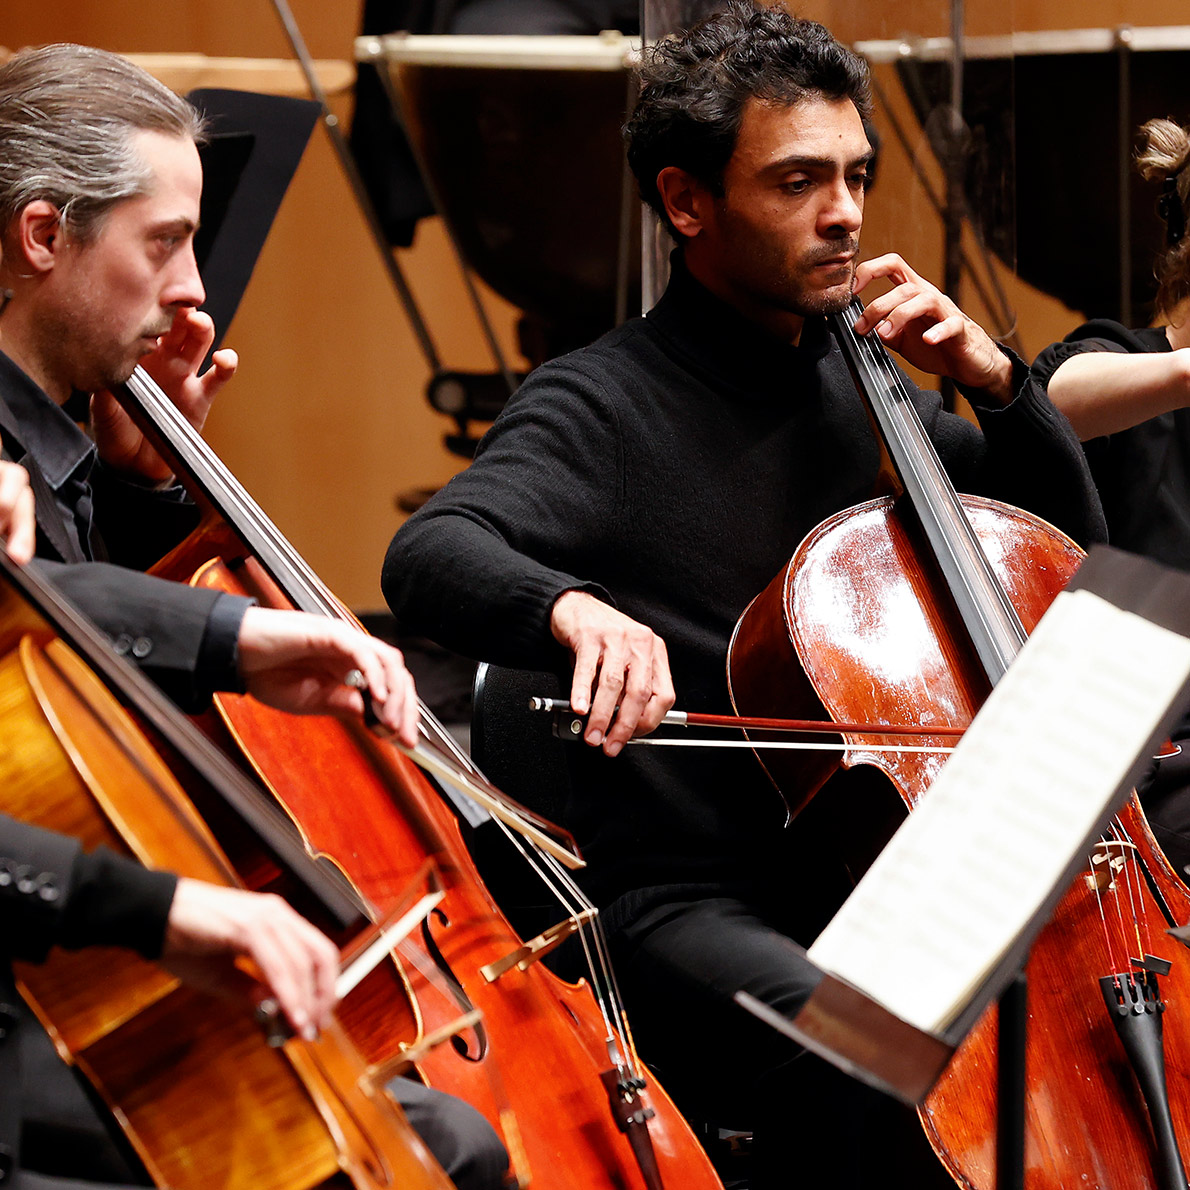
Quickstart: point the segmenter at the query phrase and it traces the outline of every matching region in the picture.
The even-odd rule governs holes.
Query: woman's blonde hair
[[[1167,247],[1155,262],[1154,271],[1158,284],[1156,307],[1158,313],[1167,317],[1190,293],[1190,239],[1187,235],[1187,210],[1190,205],[1190,169],[1186,168],[1190,158],[1190,132],[1171,119],[1152,119],[1140,128],[1141,141],[1136,158],[1138,170],[1146,180],[1160,182],[1163,187],[1157,207],[1165,222],[1167,231]]]

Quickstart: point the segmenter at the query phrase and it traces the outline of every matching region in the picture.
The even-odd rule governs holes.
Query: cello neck
[[[864,307],[856,298],[845,311],[831,316],[832,329],[859,390],[867,402],[875,424],[901,481],[903,490],[922,527],[927,542],[988,677],[993,685],[1003,674],[1025,640],[1025,631],[1000,582],[996,577],[918,415],[910,393],[883,344],[873,336],[858,336],[853,327]]]
[[[126,411],[163,452],[192,489],[235,533],[297,609],[340,619],[349,618],[346,611],[195,428],[139,365],[117,394]]]
[[[356,623],[354,619],[173,402],[139,365],[126,383],[115,390],[120,403],[150,440],[168,459],[193,495],[207,505],[236,535],[296,610]],[[419,698],[422,731],[431,742],[462,771],[477,775],[476,769],[443,726]],[[470,813],[472,808],[460,808],[460,813]]]

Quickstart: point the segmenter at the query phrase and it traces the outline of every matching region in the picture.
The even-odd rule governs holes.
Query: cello
[[[366,1065],[336,1021],[315,1042],[292,1039],[273,1046],[244,1005],[213,999],[183,985],[165,969],[117,948],[89,948],[75,952],[55,952],[44,964],[16,966],[21,989],[64,1057],[82,1071],[110,1109],[157,1185],[197,1189],[309,1190],[333,1186],[369,1190],[449,1190],[450,1183],[393,1101],[369,1081]],[[96,632],[30,572],[19,572],[0,549],[0,765],[4,778],[3,810],[13,816],[211,883],[236,885],[236,874],[172,774],[116,696],[187,761],[192,780],[208,781],[273,862],[295,864],[304,902],[321,908],[323,919],[344,928],[367,920],[332,873],[318,871],[264,799],[133,669],[107,649]]]
[[[415,1069],[426,1082],[464,1098],[486,1115],[506,1143],[515,1182],[575,1190],[628,1187],[693,1190],[720,1186],[708,1159],[675,1107],[637,1059],[594,911],[556,856],[515,835],[514,842],[561,903],[566,914],[555,928],[528,942],[517,937],[485,890],[459,836],[457,823],[421,770],[391,744],[360,728],[330,720],[297,724],[250,699],[217,697],[221,723],[213,729],[271,790],[316,852],[330,857],[372,903],[383,910],[405,891],[432,857],[446,886],[446,898],[398,955],[398,977],[408,992],[408,1015],[378,1009],[364,992],[345,1007],[345,1027],[381,1077]],[[207,514],[199,531],[159,563],[158,572],[316,614],[346,618],[347,613],[179,412],[139,368],[118,396],[136,422],[173,465]],[[423,706],[420,761],[482,789],[483,776]],[[537,961],[571,934],[577,934],[589,962],[589,982],[567,985]]]
[[[964,727],[1082,557],[1076,546],[1044,521],[1003,505],[954,493],[898,374],[881,343],[851,329],[863,306],[855,301],[832,327],[903,485],[902,498],[873,500],[829,518],[807,536],[789,563],[743,615],[733,637],[729,663],[732,700],[741,713],[813,717],[815,707],[837,722]],[[1146,1190],[1185,1190],[1187,1180],[1177,1138],[1190,1136],[1190,1107],[1184,1084],[1190,1061],[1190,956],[1155,941],[1156,934],[1190,916],[1190,895],[1161,855],[1133,796],[1034,945],[1028,971],[1030,996],[1026,1153],[1029,1186],[1044,1190],[1073,1186]],[[985,1017],[961,1048],[919,1113],[933,1149],[957,1183],[971,1190],[992,1190],[996,1175],[994,1066],[997,1028]],[[841,732],[849,747],[841,764],[871,764],[886,774],[907,809],[923,795],[943,761],[937,753],[879,751],[886,736]],[[791,816],[803,808],[840,761],[813,754],[791,761],[787,753],[764,764],[779,789],[806,791],[789,809]],[[1138,1059],[1126,1022],[1145,1022],[1151,1062]],[[1167,1081],[1158,1063],[1163,1012]],[[944,746],[946,738],[925,734],[922,744]]]

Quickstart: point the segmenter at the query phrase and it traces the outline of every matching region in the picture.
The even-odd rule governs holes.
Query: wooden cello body
[[[910,459],[906,494],[897,501],[876,500],[828,519],[807,537],[784,572],[758,598],[738,625],[730,661],[733,698],[740,713],[811,716],[822,709],[836,721],[961,726],[969,721],[1023,639],[1082,559],[1075,545],[1042,520],[992,501],[943,495],[943,511],[920,510],[921,469],[937,482],[935,458],[922,466]],[[1190,958],[1162,932],[1190,917],[1190,895],[1160,854],[1134,798],[1113,824],[1112,837],[1070,889],[1035,944],[1029,966],[1028,1093],[1026,1109],[1026,1181],[1031,1190],[1078,1187],[1179,1190],[1187,1185],[1177,1140],[1190,1141]],[[996,1026],[989,1015],[971,1034],[920,1111],[927,1137],[955,1182],[972,1190],[995,1190]],[[1149,954],[1170,962],[1155,1003],[1128,1002],[1125,1012],[1164,1024],[1165,1087],[1131,1062],[1108,1002],[1113,989],[1126,999],[1139,981],[1157,985],[1136,961]],[[852,735],[843,765],[875,765],[886,774],[907,810],[923,795],[945,759],[936,753],[880,753],[869,746],[905,742],[892,736]],[[840,761],[787,756],[764,763],[779,789],[798,791],[789,811],[797,814]],[[956,536],[940,561],[933,540],[940,522]],[[949,581],[956,555],[977,573]],[[911,743],[945,748],[947,738],[926,736]],[[879,382],[863,388],[892,388],[880,363]]]
[[[364,985],[343,1012],[348,1033],[378,1071],[392,1075],[415,1070],[427,1084],[461,1097],[486,1115],[509,1150],[513,1182],[559,1190],[676,1190],[713,1190],[721,1184],[694,1135],[659,1085],[642,1073],[597,935],[583,935],[592,961],[592,986],[566,984],[536,961],[543,948],[517,937],[485,889],[463,844],[456,820],[424,773],[391,745],[362,730],[331,720],[291,720],[250,700],[227,696],[218,700],[224,734],[297,824],[312,851],[341,868],[372,906],[382,913],[433,863],[444,885],[445,900],[394,958],[394,969],[408,992],[408,1012],[377,1009]],[[262,603],[339,617],[346,613],[202,442],[151,395],[153,418],[146,418],[142,393],[130,409],[162,445],[212,514],[206,528],[162,562],[161,573],[258,598]],[[423,723],[439,748],[452,747],[423,707]],[[591,921],[582,919],[563,929],[589,931]],[[565,873],[550,869],[548,877],[565,887]]]
[[[244,1003],[218,1000],[185,986],[165,969],[118,948],[55,951],[44,964],[17,966],[21,989],[66,1060],[77,1066],[104,1100],[157,1185],[182,1190],[306,1190],[334,1186],[359,1190],[449,1190],[450,1183],[392,1099],[369,1082],[366,1064],[336,1021],[316,1043],[293,1040],[274,1048]],[[153,865],[217,884],[236,884],[235,874],[178,783],[121,705],[45,620],[18,596],[6,558],[0,572],[0,771],[3,777],[3,810],[21,821],[72,835],[89,849],[102,844]],[[94,647],[95,641],[67,611],[73,644]],[[157,713],[165,706],[142,688]],[[127,673],[133,695],[139,675]],[[119,663],[105,671],[120,680]]]

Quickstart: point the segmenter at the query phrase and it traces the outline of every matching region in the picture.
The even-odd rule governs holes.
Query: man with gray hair
[[[0,288],[9,292],[0,299],[0,451],[27,471],[36,509],[36,551],[39,558],[67,564],[109,560],[138,568],[153,562],[197,524],[198,514],[160,457],[107,391],[143,363],[193,424],[200,429],[213,399],[236,367],[234,352],[215,352],[210,369],[199,371],[215,335],[210,318],[196,309],[205,296],[192,249],[200,213],[202,119],[192,107],[124,58],[78,45],[53,45],[21,52],[0,68]],[[28,1190],[139,1180],[45,1039],[27,1020],[5,1031],[0,1003],[0,1181]],[[209,594],[108,566],[50,567],[49,576],[102,626],[151,607],[163,638],[178,634],[178,622],[196,623],[196,650],[180,650],[194,671],[203,669],[213,642],[225,641],[229,658],[248,655],[247,625],[278,614],[262,644],[273,658],[303,614],[255,608],[224,594],[194,610]],[[403,1078],[391,1087],[411,1121],[459,1188],[489,1190],[501,1184],[507,1155],[492,1129],[473,1108]],[[387,661],[395,677],[405,673],[397,652],[361,633],[348,631],[346,644]],[[29,855],[28,831],[0,818],[0,853]],[[0,929],[0,973],[17,948],[13,929]],[[71,418],[81,398],[89,401],[90,437]],[[395,697],[380,713],[398,730]],[[115,883],[137,904],[126,870]]]
[[[234,352],[217,352],[205,374],[198,371],[215,335],[210,318],[195,309],[206,298],[192,251],[203,180],[197,145],[203,134],[201,118],[191,106],[125,59],[86,46],[52,45],[20,53],[0,68],[0,285],[10,290],[0,362],[0,422],[8,451],[29,469],[38,498],[39,554],[73,561],[100,556],[139,567],[154,561],[194,525],[197,513],[171,481],[170,470],[105,390],[124,381],[142,360],[195,426],[201,428],[212,400],[236,367]],[[73,393],[90,394],[92,442],[62,409]]]

